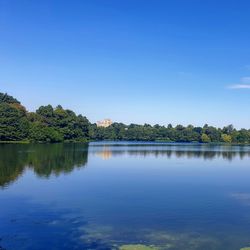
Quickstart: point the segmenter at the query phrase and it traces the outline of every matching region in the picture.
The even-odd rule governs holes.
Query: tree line
[[[87,118],[80,115],[76,115],[72,110],[64,109],[59,105],[55,108],[50,105],[40,107],[34,112],[28,112],[24,106],[16,99],[6,94],[0,93],[0,141],[20,141],[24,140],[40,142],[51,142],[74,141],[79,141],[77,140],[85,141],[89,139],[89,133],[90,123]]]
[[[121,123],[114,123],[110,126],[106,128],[102,127],[98,127],[95,123],[91,124],[85,116],[80,115],[76,115],[73,111],[66,109],[59,105],[55,108],[50,105],[40,107],[34,112],[28,112],[24,106],[16,99],[8,94],[0,93],[0,141],[19,141],[42,142],[84,141],[97,140],[111,140],[134,141],[156,141],[179,142],[189,142],[216,143],[220,142],[225,143],[231,143],[250,144],[250,129],[243,129],[237,130],[231,124],[222,128],[217,128],[206,124],[202,127],[198,127],[191,125],[186,126],[178,125],[174,127],[170,124],[166,126],[145,124],[144,125],[132,124],[128,125]]]

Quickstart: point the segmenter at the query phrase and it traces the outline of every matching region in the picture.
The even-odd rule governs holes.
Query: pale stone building
[[[97,127],[109,127],[113,122],[112,123],[111,119],[105,119],[101,121],[97,121]]]

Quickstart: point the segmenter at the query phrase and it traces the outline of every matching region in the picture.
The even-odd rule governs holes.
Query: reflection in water
[[[88,144],[24,144],[26,145],[17,144],[13,145],[8,144],[6,145],[0,145],[0,186],[2,187],[7,185],[11,182],[15,181],[23,172],[27,168],[32,168],[37,175],[41,177],[48,177],[52,174],[58,175],[61,173],[68,173],[72,171],[75,167],[82,167],[87,164],[88,150]]]
[[[240,157],[242,159],[245,157],[250,157],[250,147],[244,146],[215,146],[205,145],[197,144],[199,145],[186,144],[182,144],[178,145],[174,144],[154,144],[156,145],[148,144],[110,144],[92,143],[90,149],[91,152],[105,160],[109,159],[112,157],[119,157],[123,155],[135,156],[144,157],[150,156],[171,158],[172,157],[180,158],[184,157],[191,158],[199,158],[208,159],[221,158],[231,160],[236,157]]]
[[[98,151],[97,150],[96,155],[101,157],[103,160],[107,160],[111,158],[112,156],[112,152],[109,146],[105,146],[105,145],[103,146],[101,151]]]
[[[0,193],[0,248],[25,250],[42,249],[69,249],[132,250],[137,249],[166,250],[236,250],[249,245],[250,223],[250,187],[249,182],[250,170],[247,166],[250,155],[250,147],[190,144],[124,143],[105,143],[75,144],[56,144],[0,145],[0,186],[4,187]],[[73,172],[67,179],[59,174],[71,172],[74,168],[86,166],[88,160],[88,170]],[[47,181],[40,181],[24,169],[31,169],[37,177],[47,178]],[[8,185],[18,179],[23,174],[23,180],[13,185]],[[60,175],[60,178],[48,178],[52,175]],[[142,157],[148,157],[146,164]],[[180,165],[179,158],[183,158]]]
[[[130,144],[120,143],[116,144],[108,143],[91,143],[90,146],[86,144],[12,144],[0,145],[0,186],[5,186],[14,181],[21,175],[26,168],[32,168],[39,177],[48,177],[52,174],[58,175],[61,173],[69,173],[76,167],[82,167],[86,165],[88,157],[88,151],[105,160],[111,159],[111,157],[129,156],[136,157],[134,156],[145,157],[149,156],[160,157],[165,157],[169,158],[173,157],[180,158],[184,157],[191,158],[199,158],[208,159],[221,158],[231,160],[236,157],[240,157],[242,159],[245,157],[250,157],[250,147],[232,146],[213,146],[197,144],[142,144],[134,143]]]

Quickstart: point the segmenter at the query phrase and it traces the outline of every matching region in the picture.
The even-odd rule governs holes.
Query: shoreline
[[[26,140],[28,141],[0,141],[0,144],[61,144],[65,143],[69,144],[74,143],[84,143],[82,144],[91,143],[133,143],[138,144],[136,143],[141,143],[146,144],[144,143],[157,144],[189,144],[212,145],[210,146],[215,145],[236,146],[250,146],[250,144],[248,143],[234,143],[214,142],[207,143],[201,142],[195,142],[197,141],[192,142],[188,142],[182,141],[184,142],[170,141],[162,141],[164,140],[158,141],[151,141],[131,140],[97,140],[77,141],[72,141],[52,142],[44,142],[34,141],[30,141]]]

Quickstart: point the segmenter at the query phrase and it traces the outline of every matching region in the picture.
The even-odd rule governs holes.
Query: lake
[[[250,247],[250,146],[236,146],[191,144],[111,142],[99,142],[101,143],[76,144],[0,144],[0,249],[14,250],[77,249],[113,249],[130,250],[134,249],[173,250],[239,250],[244,247]]]

